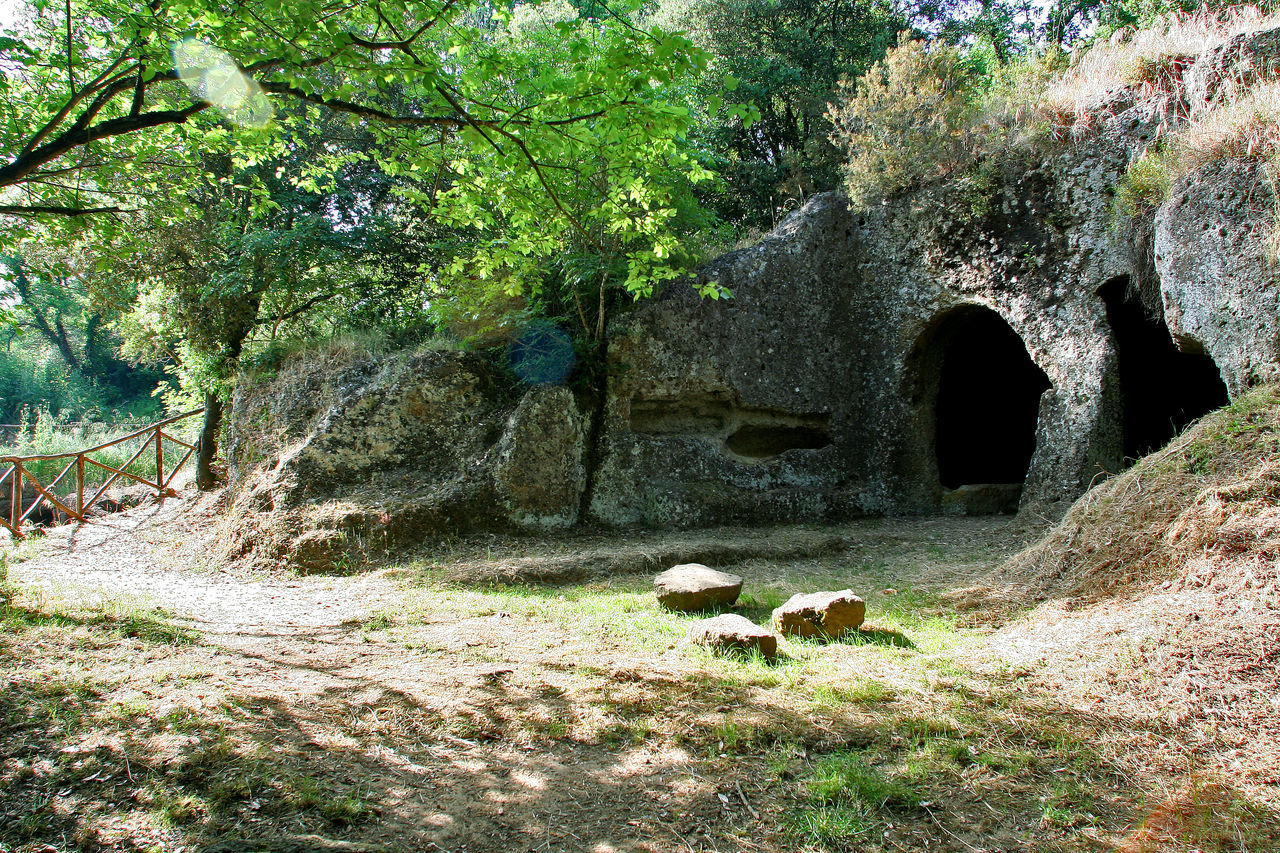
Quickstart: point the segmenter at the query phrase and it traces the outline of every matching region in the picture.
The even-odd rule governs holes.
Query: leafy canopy
[[[513,8],[480,0],[386,0],[355,4],[333,0],[150,0],[75,0],[69,5],[37,0],[17,32],[0,35],[0,214],[6,214],[0,252],[47,228],[70,227],[49,216],[88,222],[106,241],[130,236],[129,212],[164,203],[173,218],[191,217],[211,152],[230,152],[242,168],[277,157],[324,112],[341,116],[353,134],[372,138],[369,146],[332,145],[318,152],[298,181],[306,189],[322,188],[344,164],[371,157],[387,175],[412,177],[409,199],[473,234],[475,250],[455,270],[517,288],[530,270],[570,244],[628,257],[626,288],[639,295],[677,271],[677,223],[689,205],[688,186],[711,177],[685,145],[690,111],[673,99],[688,78],[706,68],[707,56],[682,35],[630,23],[630,9],[596,5],[590,16],[556,3]],[[254,193],[254,206],[270,209],[270,192]]]

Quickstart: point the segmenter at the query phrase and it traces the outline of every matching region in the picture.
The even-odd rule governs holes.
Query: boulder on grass
[[[702,620],[691,625],[689,631],[689,638],[693,643],[706,646],[717,654],[747,654],[758,651],[768,660],[775,660],[777,652],[777,638],[772,633],[738,614],[724,614],[711,618]]]
[[[817,637],[827,639],[835,639],[850,631],[856,631],[865,619],[865,601],[848,589],[839,591],[794,595],[784,604],[773,611],[772,622],[774,629],[782,634],[804,638]]]
[[[700,564],[691,563],[678,565],[659,574],[654,581],[656,597],[661,605],[671,610],[686,612],[700,611],[731,606],[735,603],[742,589],[743,581],[741,577],[721,572]]]

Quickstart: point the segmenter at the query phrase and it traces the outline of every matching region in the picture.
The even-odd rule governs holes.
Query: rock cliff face
[[[278,436],[269,446],[232,446],[232,467],[243,525],[236,549],[319,568],[340,561],[353,544],[387,546],[439,534],[490,528],[547,530],[589,521],[613,525],[692,526],[834,519],[867,513],[1049,511],[1077,497],[1094,478],[1162,445],[1182,426],[1250,385],[1280,374],[1280,286],[1261,246],[1272,232],[1276,202],[1248,162],[1219,162],[1178,183],[1168,203],[1126,228],[1116,228],[1112,197],[1129,163],[1155,140],[1161,121],[1141,98],[1120,90],[1098,106],[1102,129],[1088,141],[989,162],[967,177],[934,183],[873,206],[856,207],[837,193],[817,196],[758,244],[711,262],[693,283],[715,281],[732,291],[732,299],[711,302],[682,283],[613,321],[603,418],[597,430],[566,388],[520,388],[473,355],[437,351],[300,368],[237,398],[235,435]],[[1189,65],[1184,78],[1185,114],[1195,115],[1222,94],[1222,81],[1274,77],[1276,32],[1237,38]]]
[[[817,197],[759,245],[720,259],[702,274],[731,289],[733,300],[708,303],[683,290],[637,309],[615,334],[612,352],[618,369],[611,385],[602,465],[590,506],[597,518],[616,524],[701,525],[725,519],[744,521],[829,518],[864,513],[937,510],[955,486],[995,483],[1026,484],[1024,501],[1041,502],[1073,497],[1101,467],[1119,467],[1121,448],[1114,412],[1115,360],[1098,287],[1130,272],[1129,253],[1108,235],[1105,215],[1110,189],[1127,161],[1123,148],[1084,157],[1071,154],[1006,174],[977,202],[946,185],[870,210],[855,210],[838,194]]]

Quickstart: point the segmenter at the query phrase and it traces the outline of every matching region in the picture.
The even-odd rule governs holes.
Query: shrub
[[[943,175],[973,163],[980,101],[979,74],[955,46],[912,40],[904,32],[895,48],[862,78],[841,80],[837,94],[837,103],[829,106],[828,117],[834,125],[832,141],[846,152],[848,158],[843,170],[847,191],[854,200],[863,201],[883,197],[937,175]]]
[[[1175,165],[1168,150],[1152,148],[1142,153],[1129,167],[1116,189],[1114,214],[1120,219],[1131,219],[1147,215],[1161,204],[1167,198],[1172,185]]]

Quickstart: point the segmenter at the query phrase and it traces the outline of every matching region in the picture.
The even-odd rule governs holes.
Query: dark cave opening
[[[820,449],[831,444],[828,430],[809,426],[790,426],[767,424],[749,424],[741,427],[726,439],[727,449],[740,456],[758,459],[770,458],[791,449]]]
[[[940,484],[951,489],[970,484],[1023,483],[1036,445],[1036,431],[1040,397],[1051,386],[1045,373],[1033,362],[1021,338],[996,311],[971,305],[951,313],[940,323],[933,342],[939,349],[939,369],[935,413],[935,449]]]
[[[1129,277],[1119,277],[1106,283],[1098,292],[1103,300],[1116,347],[1123,413],[1123,454],[1128,459],[1136,459],[1162,447],[1194,420],[1228,403],[1228,393],[1217,366],[1208,354],[1180,351],[1175,343],[1162,316],[1152,317],[1130,286]]]

